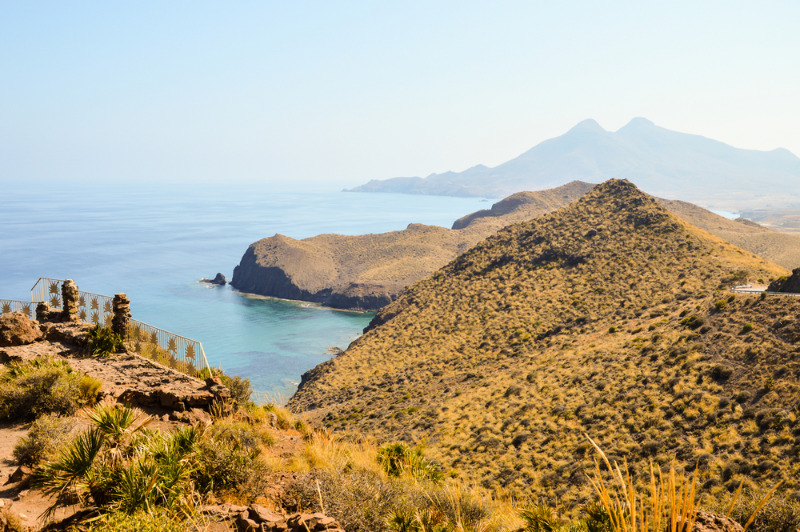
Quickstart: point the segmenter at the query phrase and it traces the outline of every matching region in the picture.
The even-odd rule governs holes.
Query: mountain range
[[[349,190],[359,192],[380,192],[458,196],[504,197],[519,191],[552,188],[574,180],[582,180],[596,183],[611,178],[635,180],[638,186],[647,193],[670,199],[682,199],[713,208],[731,210],[780,206],[787,207],[800,207],[800,158],[783,148],[766,151],[740,149],[705,137],[665,129],[644,118],[635,118],[616,132],[606,131],[593,119],[584,120],[561,136],[544,141],[517,157],[492,168],[480,164],[461,172],[448,172],[421,177],[400,177],[384,180],[374,180]]]

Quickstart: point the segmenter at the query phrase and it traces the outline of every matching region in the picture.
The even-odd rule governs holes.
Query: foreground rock
[[[191,412],[195,410],[207,410],[216,401],[224,403],[230,400],[230,392],[216,376],[205,381],[192,377],[135,354],[123,353],[101,359],[83,357],[86,335],[89,325],[80,323],[49,323],[43,325],[44,334],[37,342],[0,348],[0,363],[19,361],[28,361],[47,357],[67,360],[73,369],[99,379],[102,383],[102,396],[116,399],[124,403],[178,412]],[[202,414],[194,411],[193,418],[204,418]]]
[[[229,521],[234,523],[240,532],[254,532],[258,531],[269,532],[345,532],[336,520],[321,513],[296,513],[288,516],[267,509],[262,506],[254,504],[249,507],[226,504],[221,505],[207,505],[201,509],[201,514],[214,521]]]
[[[32,343],[41,338],[43,334],[37,321],[32,321],[24,312],[14,312],[0,315],[0,347],[24,345]]]
[[[692,532],[743,532],[743,528],[740,524],[725,516],[713,513],[702,511],[698,511]]]

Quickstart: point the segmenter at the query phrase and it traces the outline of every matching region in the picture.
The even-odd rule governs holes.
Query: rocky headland
[[[482,240],[508,225],[533,219],[569,205],[593,189],[596,185],[578,180],[550,190],[518,192],[494,204],[491,208],[469,214],[455,221],[451,229],[411,223],[406,230],[387,233],[352,236],[329,234],[298,240],[279,234],[256,242],[247,249],[234,272],[231,285],[239,291],[284,299],[308,301],[334,308],[372,311],[380,309],[396,299],[402,290],[427,276]],[[800,235],[778,232],[744,219],[730,220],[688,202],[658,199],[659,203],[678,217],[710,233],[786,268],[800,264]]]

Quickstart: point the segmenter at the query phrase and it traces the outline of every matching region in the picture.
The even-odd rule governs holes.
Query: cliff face
[[[231,284],[240,291],[282,298],[309,301],[335,308],[358,310],[376,310],[390,303],[403,288],[445,264],[459,252],[459,247],[465,243],[464,238],[453,238],[453,231],[439,227],[412,224],[406,230],[387,233],[354,236],[334,235],[322,235],[298,241],[282,235],[265,238],[250,246],[235,269]]]

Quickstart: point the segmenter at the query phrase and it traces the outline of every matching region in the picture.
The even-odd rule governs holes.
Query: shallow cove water
[[[304,303],[244,295],[232,289],[197,282],[221,271],[230,281],[233,269],[251,242],[278,233],[300,239],[322,233],[358,234],[402,230],[410,223],[424,223],[449,227],[456,218],[491,205],[484,199],[384,194],[365,194],[330,191],[302,192],[275,192],[266,185],[221,186],[104,184],[98,185],[3,183],[0,195],[0,299],[30,299],[30,289],[39,277],[73,278],[81,290],[108,295],[125,291],[131,300],[131,311],[136,319],[202,342],[210,364],[251,380],[255,392],[286,400],[295,390],[302,373],[329,358],[329,347],[346,348],[369,322],[374,314],[337,311]]]

